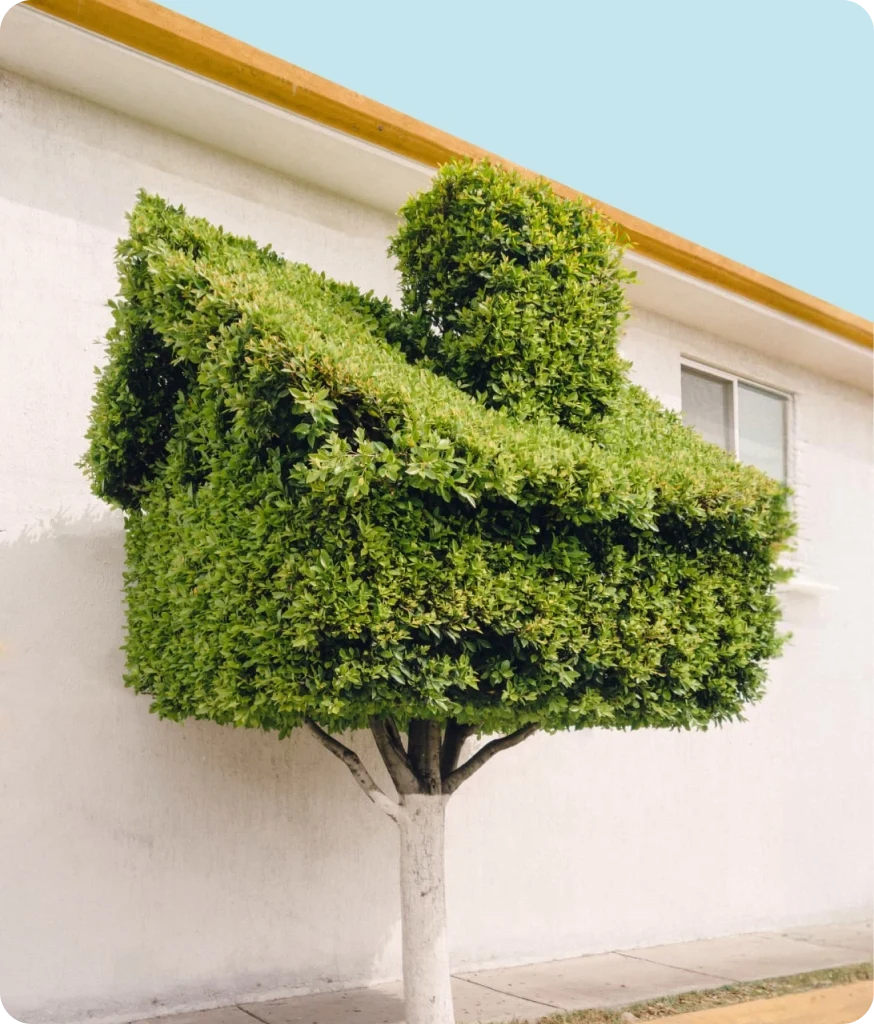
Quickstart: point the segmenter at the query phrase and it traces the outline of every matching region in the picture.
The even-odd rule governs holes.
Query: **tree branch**
[[[441,729],[438,721],[427,719],[411,719],[408,728],[408,759],[421,784],[423,793],[440,794],[442,789],[442,782],[440,765],[441,755]]]
[[[389,737],[396,751],[402,758],[406,756],[406,750],[404,746],[403,740],[395,722],[390,716],[383,719],[378,719],[384,724]]]
[[[443,740],[441,755],[441,776],[444,780],[457,768],[463,746],[465,742],[475,731],[473,727],[459,724],[454,720],[449,720],[446,725]]]
[[[479,750],[463,765],[450,773],[443,781],[443,793],[450,796],[464,782],[496,754],[518,744],[537,731],[537,725],[531,724],[520,729],[510,735],[501,737],[488,743]]]
[[[408,758],[396,727],[393,722],[374,717],[370,721],[371,731],[387,769],[399,794],[414,794],[422,792],[422,784]]]
[[[386,795],[373,779],[356,753],[323,730],[315,723],[307,718],[305,724],[320,743],[345,764],[368,798],[395,821],[400,817],[401,809],[397,801]]]

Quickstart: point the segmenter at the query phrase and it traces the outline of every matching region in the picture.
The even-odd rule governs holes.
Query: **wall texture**
[[[122,684],[121,520],[94,502],[75,463],[81,454],[99,341],[110,321],[105,302],[114,292],[113,248],[138,187],[145,187],[338,277],[388,293],[395,285],[384,251],[392,223],[382,215],[20,79],[0,75],[4,161],[0,179],[0,918],[0,996],[8,1012],[25,1021],[127,1020],[166,1011],[398,977],[400,956],[395,835],[335,760],[303,734],[284,740],[202,724],[159,723]],[[670,405],[679,405],[681,354],[795,392],[793,462],[803,532],[798,556],[806,575],[838,588],[821,596],[786,595],[786,618],[796,638],[773,672],[769,695],[744,724],[698,735],[593,733],[535,738],[496,760],[453,800],[449,812],[448,885],[453,960],[458,967],[518,962],[843,917],[870,905],[871,776],[870,407],[865,395],[639,310],[624,342],[637,379]],[[376,771],[368,738],[353,741]]]

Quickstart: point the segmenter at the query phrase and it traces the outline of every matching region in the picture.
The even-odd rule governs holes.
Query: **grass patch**
[[[622,1024],[632,1019],[622,1014],[632,1014],[637,1020],[648,1021],[755,1000],[773,998],[820,988],[826,988],[871,979],[874,975],[870,961],[859,964],[749,982],[729,984],[720,988],[682,993],[611,1009],[589,1009],[551,1015],[540,1019],[539,1024]]]

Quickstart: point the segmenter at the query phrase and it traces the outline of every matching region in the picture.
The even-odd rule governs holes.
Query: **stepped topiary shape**
[[[494,754],[535,732],[572,728],[704,727],[736,717],[762,693],[766,660],[779,652],[776,557],[792,531],[784,488],[704,441],[627,379],[615,345],[626,311],[621,253],[611,228],[595,211],[490,165],[458,164],[442,169],[431,190],[409,201],[392,247],[402,275],[401,310],[142,194],[117,252],[121,292],[95,397],[86,463],[96,494],[126,511],[127,684],[151,696],[157,714],[287,732],[303,724],[350,767],[362,789],[400,824],[405,978],[409,1024],[446,1024],[451,1018],[442,870],[446,797]],[[370,728],[398,794],[384,794],[337,732]],[[502,733],[460,764],[468,737]]]

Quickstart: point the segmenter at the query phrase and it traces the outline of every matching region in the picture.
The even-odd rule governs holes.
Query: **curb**
[[[862,1019],[871,1006],[874,989],[870,980],[851,984],[793,994],[765,1000],[758,1000],[684,1014],[668,1018],[671,1023],[682,1024],[854,1024]]]

